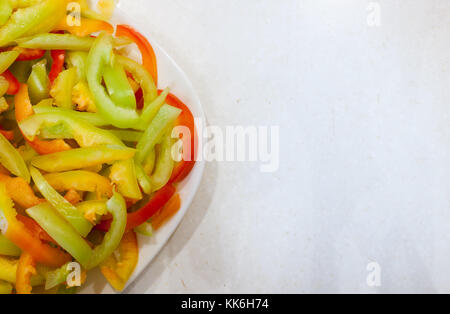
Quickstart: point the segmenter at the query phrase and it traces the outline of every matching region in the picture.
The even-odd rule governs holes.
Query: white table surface
[[[281,165],[276,173],[260,173],[258,163],[218,162],[209,163],[199,192],[180,227],[146,272],[125,292],[132,293],[284,293],[329,292],[385,293],[402,292],[450,292],[450,22],[450,0],[379,0],[381,18],[379,27],[368,27],[368,0],[120,0],[121,8],[136,19],[138,28],[143,25],[188,74],[201,99],[210,124],[222,127],[229,125],[279,125],[281,129],[280,153]],[[370,261],[381,266],[381,287],[369,287],[366,281]]]

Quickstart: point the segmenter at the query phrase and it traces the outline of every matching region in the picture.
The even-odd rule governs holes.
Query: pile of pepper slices
[[[81,266],[81,280],[85,280],[87,270],[99,267],[111,285],[117,290],[123,290],[138,261],[138,246],[136,232],[150,236],[180,209],[180,198],[176,191],[176,184],[185,178],[194,167],[196,138],[194,120],[189,108],[167,90],[157,90],[158,75],[155,53],[146,38],[129,26],[120,24],[115,28],[107,22],[105,16],[89,8],[85,1],[77,1],[82,9],[80,22],[70,26],[67,8],[68,0],[0,0],[0,293],[29,293],[33,292],[72,293],[77,290],[66,280],[73,268],[74,261]],[[135,43],[142,54],[142,63],[127,57],[126,46]],[[175,144],[190,156],[175,162],[172,154]],[[191,137],[172,135],[175,125],[189,130]],[[105,5],[112,1],[99,1]]]

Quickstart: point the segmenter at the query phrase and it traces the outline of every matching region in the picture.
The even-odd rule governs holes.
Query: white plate
[[[174,94],[186,103],[196,118],[200,118],[205,122],[205,117],[203,109],[199,99],[195,92],[191,83],[185,74],[175,62],[151,37],[148,30],[137,25],[119,9],[115,14],[112,21],[116,24],[122,23],[131,25],[149,39],[155,51],[158,63],[159,83],[159,88],[169,87]],[[167,242],[180,223],[191,203],[198,189],[203,173],[205,166],[205,161],[198,161],[190,175],[178,187],[178,193],[180,194],[182,202],[181,208],[177,214],[151,238],[138,236],[140,254],[139,258],[139,262],[133,275],[129,280],[128,285],[134,281],[151,262]],[[107,282],[98,269],[89,272],[86,284],[80,289],[80,293],[114,293],[114,291]]]

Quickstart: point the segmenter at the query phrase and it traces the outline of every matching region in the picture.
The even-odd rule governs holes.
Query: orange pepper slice
[[[28,91],[28,86],[25,84],[21,84],[18,92],[15,97],[15,114],[17,122],[20,122],[24,120],[34,114]],[[27,141],[33,149],[41,155],[54,153],[69,150],[72,148],[61,139],[50,141],[43,141],[37,138],[32,141]]]
[[[36,268],[36,264],[32,256],[26,252],[23,252],[20,257],[17,269],[16,276],[16,290],[17,294],[31,294],[32,288],[30,281],[32,276],[37,274]]]
[[[176,193],[169,201],[159,213],[153,217],[151,221],[153,229],[156,231],[160,228],[178,212],[181,206],[181,202],[180,195]]]
[[[138,262],[139,249],[136,234],[132,231],[125,233],[117,250],[119,259],[117,260],[114,254],[107,259],[101,266],[101,272],[115,290],[120,291],[124,289],[127,282],[131,276]]]
[[[81,18],[80,22],[80,26],[72,26],[68,25],[66,18],[62,19],[55,29],[55,31],[66,31],[74,35],[82,37],[101,31],[105,31],[111,34],[114,32],[114,27],[110,24],[104,21],[93,19],[85,18]]]

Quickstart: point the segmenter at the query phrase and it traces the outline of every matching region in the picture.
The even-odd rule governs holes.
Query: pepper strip
[[[15,97],[15,113],[16,119],[18,123],[26,119],[34,114],[31,102],[29,97],[28,90],[28,86],[25,84],[21,84],[20,89],[18,93]],[[49,154],[64,151],[71,149],[69,145],[62,140],[44,141],[39,140],[37,137],[32,140],[26,140],[34,150],[40,154]],[[25,139],[27,137],[24,135]]]
[[[9,85],[8,89],[6,93],[8,95],[16,95],[18,92],[20,87],[20,83],[19,82],[13,74],[8,70],[4,72],[0,75],[2,76],[8,81]]]
[[[30,168],[30,172],[34,182],[41,193],[58,211],[62,217],[64,217],[81,236],[86,237],[92,229],[93,225],[83,217],[83,215],[71,204],[63,197],[51,186],[37,169],[31,166]]]
[[[127,223],[126,230],[130,231],[144,223],[155,215],[158,211],[162,209],[165,204],[169,201],[176,192],[176,188],[171,185],[167,185],[154,194],[150,201],[143,207],[139,210],[133,213],[129,213],[127,217]],[[101,223],[94,228],[99,230],[106,231],[110,229],[111,224],[111,220],[106,220]]]
[[[114,289],[118,291],[122,291],[137,265],[139,254],[138,243],[136,235],[133,231],[127,231],[124,235],[117,250],[119,254],[118,253],[119,260],[115,259],[115,254],[112,254],[101,266],[101,271],[102,273]]]
[[[7,192],[10,198],[22,208],[29,208],[37,205],[43,202],[44,200],[37,197],[27,181],[22,178],[18,177],[14,178],[4,174],[0,173],[0,181],[6,185]]]
[[[6,24],[0,28],[0,46],[5,46],[22,36],[24,36],[39,33],[45,33],[53,29],[55,25],[66,13],[65,9],[66,9],[67,0],[46,0],[29,7],[19,9],[14,12]]]
[[[111,34],[115,33],[114,32],[114,27],[107,22],[100,20],[85,18],[80,18],[80,26],[69,26],[67,22],[67,18],[63,18],[56,27],[54,31],[66,31],[72,34],[80,37],[84,37],[97,32],[101,31],[105,31]]]
[[[174,169],[171,177],[168,183],[174,183],[179,182],[186,178],[192,170],[195,165],[196,161],[198,142],[198,138],[197,131],[195,127],[195,122],[194,117],[192,113],[188,107],[178,98],[174,94],[169,94],[166,99],[167,103],[172,106],[181,109],[182,111],[176,122],[176,125],[186,127],[189,129],[190,137],[189,139],[182,139],[183,143],[183,159],[176,165]]]
[[[90,270],[96,267],[102,263],[117,249],[124,234],[127,226],[127,214],[126,205],[125,201],[121,195],[116,192],[113,197],[107,202],[107,206],[108,210],[112,215],[113,219],[110,225],[109,231],[107,232],[101,245],[97,246],[92,253],[92,258],[86,270]]]
[[[116,36],[122,37],[128,37],[136,43],[141,53],[144,66],[152,76],[155,86],[158,82],[158,78],[157,63],[156,56],[152,46],[146,38],[132,27],[128,25],[117,25]]]
[[[178,212],[181,206],[181,201],[180,196],[181,195],[177,194],[172,197],[160,212],[159,212],[152,218],[151,223],[154,230],[158,230],[159,229],[172,217]]]
[[[12,144],[0,133],[0,164],[1,164],[12,173],[17,176],[23,178],[26,182],[30,182],[30,176],[25,162],[20,154]]]
[[[101,197],[105,196],[110,197],[113,195],[111,182],[106,178],[96,173],[88,171],[68,171],[70,172],[52,173],[46,174],[44,177],[47,181],[53,188],[59,192],[67,191],[73,189],[78,191],[93,192],[97,192],[98,196]]]
[[[62,71],[64,66],[65,56],[65,50],[52,50],[51,52],[52,64],[51,69],[49,74],[49,78],[52,85],[54,82]]]
[[[24,251],[20,257],[17,269],[16,278],[17,276],[16,283],[16,290],[17,294],[31,294],[32,290],[31,282],[31,277],[37,274],[36,267],[36,263],[31,255]]]
[[[52,247],[44,243],[26,228],[24,224],[17,219],[17,212],[13,207],[11,199],[8,197],[4,183],[0,183],[0,230],[4,236],[24,251],[29,253],[35,261],[51,267],[58,267],[71,260],[70,256],[58,249]]]
[[[92,251],[89,245],[65,219],[47,202],[26,210],[27,214],[35,220],[42,228],[48,232],[57,243],[68,252],[84,267],[89,263],[91,257]]]
[[[158,99],[158,103],[153,103],[158,94],[151,78],[145,69],[141,68],[139,64],[128,58],[121,56],[114,56],[112,52],[113,44],[111,34],[102,33],[95,41],[89,54],[87,64],[87,79],[98,110],[106,120],[116,127],[123,128],[144,129],[148,124],[164,102]],[[144,107],[141,116],[136,109],[128,108],[124,108],[116,105],[109,96],[102,84],[103,80],[103,75],[105,68],[113,63],[114,59],[119,64],[123,66],[126,71],[130,72],[133,76],[141,85],[144,89],[144,96],[148,105]],[[155,97],[150,98],[154,93]]]

